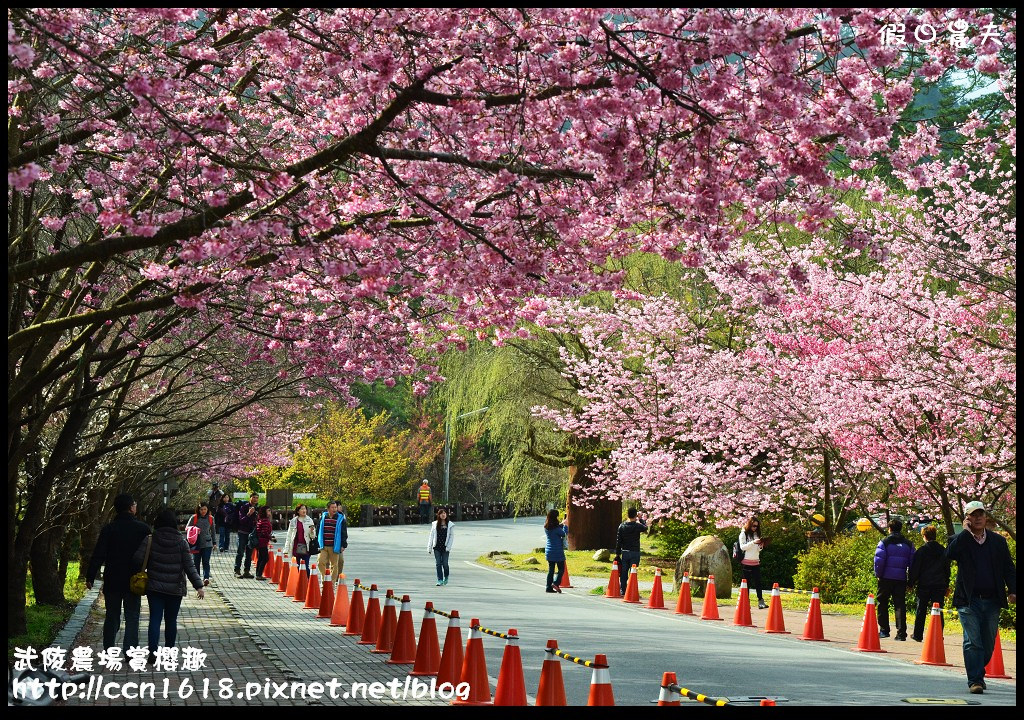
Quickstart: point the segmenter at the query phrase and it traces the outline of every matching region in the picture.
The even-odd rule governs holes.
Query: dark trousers
[[[763,593],[760,569],[760,565],[746,565],[741,563],[741,570],[743,578],[747,580],[748,591],[755,592],[758,600],[759,604],[764,604],[763,597]]]
[[[218,525],[219,547],[220,551],[227,551],[229,548],[231,532],[226,525]]]
[[[175,647],[177,628],[177,618],[183,598],[182,596],[155,592],[147,593],[150,615],[148,631],[148,645],[150,652],[155,652],[159,643],[160,629],[162,621],[165,622],[165,647]]]
[[[213,548],[209,547],[197,550],[193,555],[193,561],[198,574],[202,568],[202,575],[203,579],[210,579],[210,560]]]
[[[629,579],[630,571],[632,565],[640,566],[640,552],[636,551],[622,550],[621,555],[622,562],[619,564],[620,578],[620,583],[621,595],[625,595]]]
[[[263,577],[263,572],[268,562],[269,556],[268,547],[258,547],[257,552],[256,577],[258,578]]]
[[[304,567],[308,575],[310,572],[310,554],[300,555],[296,554],[294,556],[297,562],[296,569],[297,570],[300,568]]]
[[[923,641],[923,635],[933,604],[937,602],[942,606],[947,588],[943,586],[917,586],[917,602],[914,629],[912,637],[919,641]],[[939,613],[940,627],[944,627],[944,615]]]
[[[878,594],[876,598],[876,606],[877,622],[880,632],[889,633],[890,629],[888,610],[891,599],[896,629],[896,637],[907,637],[906,611],[906,580],[900,580],[878,579]]]
[[[431,508],[431,504],[420,502],[419,507],[420,523],[430,523]]]
[[[434,549],[434,553],[436,569],[437,579],[439,582],[445,580],[449,577],[449,565],[448,565],[450,553],[442,550]]]
[[[237,573],[241,572],[243,557],[245,562],[245,572],[250,573],[252,562],[251,550],[247,549],[249,532],[238,531],[238,547],[235,560],[234,571]]]
[[[141,608],[141,596],[135,594],[126,589],[122,591],[111,590],[106,584],[102,588],[105,601],[105,617],[103,629],[103,642],[104,648],[116,647],[116,637],[121,627],[121,620],[122,606],[124,613],[124,634],[122,647],[126,652],[129,647],[138,646],[139,642],[139,631]]]
[[[548,570],[546,587],[549,589],[560,585],[563,575],[564,575],[566,563],[564,559],[562,560],[552,561],[548,561],[549,570]]]

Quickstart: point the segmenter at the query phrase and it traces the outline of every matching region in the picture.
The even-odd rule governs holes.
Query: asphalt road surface
[[[702,622],[697,619],[615,603],[578,592],[545,594],[543,578],[478,566],[472,561],[490,550],[525,552],[544,544],[543,518],[460,523],[456,525],[449,586],[435,587],[434,559],[427,549],[427,527],[405,526],[351,529],[345,569],[349,582],[358,577],[365,586],[376,582],[382,594],[388,588],[411,595],[417,632],[425,600],[443,610],[459,609],[465,638],[470,618],[478,618],[483,626],[504,632],[514,626],[520,635],[527,693],[535,694],[547,639],[556,639],[563,650],[587,659],[600,652],[608,656],[616,705],[648,705],[657,700],[663,671],[675,671],[681,686],[712,697],[776,697],[779,705],[905,705],[905,698],[926,698],[987,705],[1016,705],[1016,682],[991,680],[983,696],[968,695],[962,670],[919,666],[880,655],[854,652],[828,644],[801,642],[797,635],[768,635],[718,622]],[[586,705],[592,670],[562,661],[562,671],[569,705]],[[485,636],[488,673],[496,679],[505,641]],[[442,646],[448,620],[438,616],[438,630]]]

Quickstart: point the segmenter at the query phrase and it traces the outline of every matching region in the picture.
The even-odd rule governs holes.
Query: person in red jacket
[[[269,558],[268,546],[273,538],[273,529],[269,509],[265,506],[258,509],[258,519],[256,523],[255,530],[257,537],[257,552],[256,579],[261,581],[264,580],[263,573]]]

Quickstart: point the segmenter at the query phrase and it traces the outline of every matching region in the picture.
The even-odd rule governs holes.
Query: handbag
[[[315,555],[319,554],[321,549],[318,540],[318,534],[315,530],[309,539],[307,553],[310,555]]]
[[[258,545],[258,536],[255,527],[249,534],[247,538],[247,542],[246,546],[247,550],[252,550],[257,549]]]
[[[146,594],[148,582],[148,575],[147,568],[154,535],[150,534],[147,540],[147,547],[142,568],[141,570],[130,577],[129,584],[130,591],[134,594],[141,596]]]

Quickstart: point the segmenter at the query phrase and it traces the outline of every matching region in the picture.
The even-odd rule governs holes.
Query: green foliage
[[[665,519],[659,521],[653,529],[656,536],[659,548],[659,554],[668,557],[680,557],[690,542],[705,532],[696,526],[671,519]],[[723,539],[725,543],[724,535],[719,535]],[[731,547],[731,540],[728,545]]]
[[[405,495],[407,474],[411,461],[402,450],[409,431],[389,432],[386,426],[390,417],[386,412],[368,419],[359,410],[333,409],[314,433],[302,440],[294,458],[295,470],[309,478],[310,488],[320,496],[337,498],[368,497],[377,498],[379,502],[394,502]]]
[[[830,543],[818,543],[798,557],[797,568],[794,578],[795,588],[809,590],[819,586],[822,603],[863,603],[869,593],[876,593],[877,581],[874,575],[873,566],[874,551],[881,537],[876,533],[869,532],[838,536]]]

